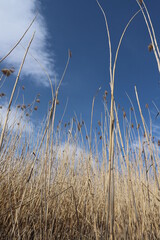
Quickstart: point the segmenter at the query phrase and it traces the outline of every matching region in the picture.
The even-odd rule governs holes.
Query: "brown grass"
[[[49,141],[46,138],[37,158],[30,179],[28,178],[35,155],[30,149],[31,148],[29,140],[24,142],[20,129],[16,133],[14,132],[5,138],[5,144],[1,153],[0,178],[0,239],[106,239],[110,233],[106,233],[108,201],[107,202],[109,174],[108,169],[108,157],[109,149],[105,148],[107,140],[106,137],[106,132],[102,130],[102,157],[94,151],[90,152],[82,143],[81,135],[77,128],[76,133],[71,132],[67,139],[63,144],[58,132],[54,139],[53,147],[48,143],[52,138],[50,129],[47,134]],[[130,151],[129,148],[132,136],[131,128],[129,128],[126,146],[125,145],[126,163],[124,158],[118,133],[117,128],[115,128],[116,140],[114,154],[114,227],[114,239],[159,239],[160,235],[159,226],[160,222],[159,215],[159,208],[160,200],[154,176],[153,168],[147,144],[140,142],[144,146],[143,153],[141,146]],[[153,147],[155,157],[159,168],[159,158],[157,158],[158,146],[157,144]],[[144,154],[147,165],[147,170],[144,165]]]

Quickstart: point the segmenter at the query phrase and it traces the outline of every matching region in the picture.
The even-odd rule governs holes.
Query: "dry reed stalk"
[[[148,202],[150,206],[150,200],[149,187],[149,173],[148,169],[146,156],[145,151],[143,146],[143,151],[142,151],[144,155],[145,169],[146,171],[145,172],[147,184],[147,188],[148,192],[147,190],[148,196]]]
[[[115,129],[116,142],[118,150],[118,151],[120,154],[120,166],[122,170],[122,174],[125,175],[125,166],[126,158],[126,154],[124,155],[125,152],[121,149],[120,142],[121,144],[121,138],[119,142],[118,136],[117,129]],[[119,163],[117,161],[117,167]]]
[[[51,169],[53,165],[54,161],[53,153],[54,149],[53,151],[54,134],[53,131],[54,133],[54,123],[52,120],[51,132],[51,136],[53,137],[51,137],[50,152],[50,158],[51,160],[49,166],[49,170],[48,185],[48,190],[50,185],[51,179]],[[62,115],[61,120],[60,120],[58,125],[57,128],[57,129],[60,134],[60,127],[64,117],[67,107],[68,103],[68,98]],[[69,131],[70,133],[69,137],[70,137],[72,132],[73,122],[72,122],[71,126],[72,125]],[[55,113],[52,114],[55,115]],[[56,90],[55,91],[56,93]]]
[[[134,106],[131,99],[127,93],[126,94],[130,102],[132,108],[133,114],[134,112],[134,117],[136,124],[136,126],[140,125],[138,123],[138,121],[136,115]],[[140,135],[139,129],[137,126],[138,137],[139,149],[139,154],[138,159],[141,159],[142,162],[141,153],[142,149]],[[142,176],[142,171],[143,161],[140,165],[140,173]]]
[[[113,84],[114,86],[115,73],[117,61],[118,56],[119,52],[122,42],[122,41],[127,30],[129,26],[134,19],[141,10],[140,10],[136,12],[131,18],[128,22],[125,28],[124,29],[120,39],[119,42],[116,52],[115,58],[113,66],[113,74],[112,72],[113,78]]]
[[[26,34],[33,24],[36,18],[37,18],[38,12],[37,12],[35,16],[29,26],[26,30],[22,36],[11,50],[1,59],[0,58],[0,63],[6,59],[11,53],[18,45],[22,40]]]
[[[5,77],[1,85],[0,86],[0,90],[2,88],[7,78],[7,76],[3,74],[4,75],[1,75]],[[0,79],[1,81],[2,79],[3,78]]]
[[[31,174],[32,175],[36,160],[38,156],[44,140],[47,132],[49,128],[51,120],[52,122],[52,126],[54,126],[55,115],[56,109],[57,100],[59,89],[61,85],[67,70],[71,56],[70,51],[69,49],[68,54],[68,58],[63,74],[58,86],[56,90],[55,96],[53,100],[52,99],[52,104],[48,118],[47,124],[44,130],[44,131],[41,141],[34,158],[33,163],[31,168],[30,173],[28,177],[27,182],[29,182],[31,178]]]
[[[117,126],[120,139],[120,141],[122,148],[124,159],[126,163],[126,155],[124,146],[121,132],[119,122],[117,111],[115,104],[114,102],[114,110],[116,118],[116,122]]]
[[[43,65],[42,65],[38,59],[33,56],[34,55],[29,52],[29,55],[38,63],[40,67],[47,77],[51,88],[52,97],[52,101],[54,99],[54,95],[52,81],[47,71]],[[25,48],[21,43],[22,48],[25,50]]]
[[[132,203],[131,203],[133,200],[134,211],[136,219],[137,224],[139,221],[139,219],[138,215],[137,208],[135,200],[135,195],[133,191],[133,186],[131,172],[130,168],[129,155],[129,146],[128,135],[128,131],[127,129],[126,138],[127,144],[127,148],[126,152],[127,150],[126,159],[127,166],[128,176],[128,186],[129,196],[130,210],[132,207]],[[131,223],[130,219],[131,220],[129,217],[129,222],[130,220],[129,224],[131,224]]]
[[[160,73],[160,53],[157,42],[154,29],[153,26],[150,16],[144,1],[143,0],[143,5],[146,12],[146,15],[141,5],[138,0],[136,0],[136,1],[139,6],[141,10],[146,24],[149,34],[151,41],[151,42],[153,49],[154,54],[157,62],[158,70]],[[146,16],[147,14],[147,18]],[[148,16],[148,20],[147,19]],[[147,21],[149,20],[149,22]]]
[[[93,184],[91,180],[92,179],[91,175],[93,174],[91,173],[92,169],[93,162],[92,155],[92,145],[91,147],[92,141],[92,123],[93,117],[94,105],[96,97],[101,88],[101,86],[97,91],[93,98],[92,104],[91,117],[90,131],[89,144],[89,153],[87,165],[87,171],[88,179],[87,179],[89,191],[90,191],[91,201],[93,210],[94,224],[94,229],[96,240],[100,239],[99,238],[99,235],[97,230],[96,221],[96,217],[95,206],[94,201],[95,201],[92,196],[93,196],[92,185]],[[92,160],[92,164],[91,162]]]
[[[55,94],[54,101],[53,99],[51,110],[50,109],[51,113],[49,118],[52,122],[52,130],[53,132],[55,118],[56,108],[58,96],[59,90],[64,79],[66,72],[68,68],[69,63],[72,55],[70,48],[68,51],[68,57],[66,65],[63,73],[57,88]]]
[[[53,133],[54,125],[56,110],[58,95],[60,87],[63,81],[68,67],[72,54],[71,55],[71,51],[69,48],[68,53],[68,57],[66,65],[60,81],[58,86],[55,92],[55,99],[51,100],[53,101],[52,104],[51,110],[52,112],[50,116],[51,126],[52,131],[51,132],[52,136],[51,134],[51,145],[50,152],[51,152],[49,168],[49,172],[51,171],[51,164],[53,152]],[[48,191],[49,191],[50,175],[49,173],[48,183]],[[63,116],[62,117],[63,119]],[[62,119],[61,120],[62,122]]]
[[[112,240],[114,237],[114,170],[113,172],[114,166],[114,119],[114,88],[115,72],[116,64],[120,47],[124,36],[127,29],[132,21],[140,11],[140,10],[130,19],[123,32],[120,39],[117,49],[114,62],[113,69],[112,68],[112,52],[110,36],[108,24],[106,16],[104,11],[98,0],[96,0],[96,1],[102,12],[105,20],[106,27],[108,38],[109,47],[110,61],[110,80],[111,96],[110,115],[110,123],[109,134],[110,138],[109,143],[109,174],[108,193],[108,205],[107,224],[107,231],[108,233],[108,228],[109,218],[110,220],[110,235]]]
[[[108,38],[109,49],[110,61],[110,68],[109,66],[110,74],[110,80],[111,96],[110,115],[110,119],[109,138],[110,136],[109,145],[109,173],[108,192],[108,210],[107,215],[106,234],[106,238],[108,234],[108,226],[110,221],[110,235],[111,239],[114,239],[114,202],[113,204],[114,198],[114,184],[113,163],[114,142],[114,80],[112,74],[112,51],[111,42],[108,24],[105,12],[104,11],[98,0],[96,0],[97,3],[104,17],[106,27]]]
[[[34,33],[31,39],[27,48],[23,59],[18,73],[13,89],[11,95],[7,111],[7,115],[6,116],[4,125],[1,133],[0,142],[0,151],[1,151],[3,140],[6,127],[8,119],[11,106],[13,99],[14,94],[17,86],[20,75],[21,72],[26,58],[28,52],[31,44],[34,38],[35,33]]]
[[[150,15],[144,1],[143,2],[143,3],[145,10],[147,14],[147,18],[148,17],[152,32],[155,45],[155,47],[157,51],[159,58],[159,65],[160,63],[160,54],[159,47],[158,46],[156,37],[153,25],[151,20]]]
[[[145,123],[141,108],[138,95],[137,90],[135,85],[135,92],[138,105],[140,114],[141,116],[142,121],[145,133],[145,134],[147,141],[148,146],[150,154],[151,162],[153,166],[153,169],[156,183],[158,191],[160,192],[160,190],[158,178],[155,164],[153,156],[153,154],[149,140],[147,132]]]
[[[91,152],[91,145],[92,139],[91,141],[92,135],[92,126],[93,116],[94,106],[95,100],[97,95],[101,89],[101,88],[100,86],[93,98],[92,104],[91,117],[90,130],[90,136],[89,140],[90,144],[89,142],[89,148]]]

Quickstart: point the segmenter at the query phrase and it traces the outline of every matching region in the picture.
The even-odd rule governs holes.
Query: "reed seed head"
[[[148,106],[149,107],[147,103],[145,106],[148,110]]]
[[[148,49],[150,53],[153,49],[153,46],[152,43],[148,45]]]
[[[71,58],[72,57],[72,53],[70,49],[68,50],[69,52],[69,57]]]
[[[59,100],[57,98],[56,103],[58,106],[59,104]]]
[[[23,109],[26,109],[26,105],[24,103],[22,106]]]
[[[0,97],[2,97],[6,96],[6,94],[2,92],[1,94],[0,92]]]
[[[80,131],[82,126],[79,121],[77,128],[78,126],[78,131]]]
[[[5,68],[0,71],[7,77],[8,77],[15,71],[14,67],[10,68],[11,69]]]

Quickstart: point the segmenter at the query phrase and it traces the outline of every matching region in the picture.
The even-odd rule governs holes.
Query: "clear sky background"
[[[110,91],[109,82],[109,55],[108,42],[104,19],[102,14],[95,0],[22,0],[6,0],[1,2],[0,15],[0,26],[1,30],[0,47],[0,57],[4,56],[18,40],[25,30],[33,18],[37,8],[40,13],[35,23],[29,31],[21,44],[26,47],[34,30],[36,30],[36,37],[31,47],[30,51],[48,71],[54,83],[55,79],[59,80],[63,72],[68,56],[68,49],[72,50],[72,57],[63,83],[60,89],[59,96],[60,103],[57,109],[56,123],[61,119],[67,100],[68,102],[64,118],[64,123],[69,121],[76,114],[79,119],[83,118],[89,130],[92,101],[97,90],[101,85],[101,90],[96,97],[94,115],[94,126],[95,128],[103,110],[103,95],[105,90]],[[148,119],[148,114],[144,104],[148,103],[153,117],[153,122],[158,132],[160,120],[155,120],[156,110],[152,102],[153,100],[160,109],[160,75],[158,72],[157,64],[153,52],[148,52],[148,46],[150,43],[150,38],[142,15],[141,13],[134,19],[126,33],[119,54],[117,64],[115,80],[115,98],[116,104],[124,108],[127,114],[131,106],[125,92],[127,92],[131,98],[139,115],[135,96],[134,87],[136,84],[143,112],[146,120]],[[46,113],[48,108],[48,103],[51,98],[51,91],[46,77],[36,62],[28,55],[26,62],[24,66],[17,90],[20,89],[16,104],[21,103],[29,104],[35,97],[40,92],[40,102],[38,110],[33,115],[31,119],[33,125],[38,123],[42,120]],[[126,0],[121,1],[117,0],[99,0],[107,16],[111,36],[113,59],[122,32],[128,21],[139,8],[135,0],[130,1]],[[1,65],[1,69],[4,67],[15,67],[15,74],[9,77],[1,88],[0,91],[6,93],[6,97],[0,100],[2,104],[7,104],[24,52],[23,46],[19,45],[15,50]],[[160,47],[160,0],[145,1],[149,10],[156,34],[158,43]],[[1,115],[5,116],[5,112],[1,110]],[[25,86],[25,90],[22,90],[22,86]]]

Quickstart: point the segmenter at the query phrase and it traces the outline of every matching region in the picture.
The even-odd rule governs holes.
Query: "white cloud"
[[[39,6],[38,0],[5,0],[1,1],[0,12],[0,27],[1,31],[0,44],[0,58],[2,58],[15,44],[20,38],[23,34],[33,19]],[[37,58],[42,65],[46,68],[49,74],[53,80],[56,75],[54,68],[54,63],[53,54],[50,53],[48,46],[48,33],[44,18],[40,13],[36,20],[22,41],[22,44],[26,49],[29,42],[34,31],[36,31],[36,34],[31,46],[30,50],[23,68],[22,73],[27,76],[30,75],[37,83],[45,85],[49,85],[48,80],[46,76],[42,70],[37,62],[32,58],[30,54]],[[14,51],[9,55],[5,61],[5,65],[14,66],[18,70],[24,55],[25,51],[21,45],[18,45]]]
[[[24,112],[19,109],[15,107],[12,107],[10,112],[9,114],[9,118],[7,122],[7,126],[8,130],[9,130],[13,129],[14,131],[21,130],[21,131],[29,134],[33,132],[34,126],[33,124],[25,114]],[[0,128],[2,128],[4,126],[5,120],[7,113],[7,103],[5,103],[0,111]]]
[[[155,138],[156,137],[158,139],[160,139],[160,126],[159,125],[154,123],[152,126],[153,130],[153,134]]]

